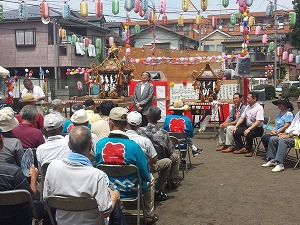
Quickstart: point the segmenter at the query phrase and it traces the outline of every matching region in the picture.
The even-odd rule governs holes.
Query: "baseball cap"
[[[57,129],[61,127],[62,126],[63,126],[64,121],[62,117],[58,115],[53,113],[52,115],[52,113],[47,115],[44,118],[44,128],[48,131]]]
[[[73,104],[72,107],[72,111],[73,113],[81,109],[84,109],[84,105],[80,103],[75,103],[77,104]]]
[[[74,123],[79,124],[83,124],[89,121],[89,119],[85,110],[84,109],[80,109],[74,113],[71,118],[71,121]]]
[[[141,124],[142,122],[142,116],[139,112],[135,111],[131,112],[127,115],[127,122],[131,125],[132,125],[136,126]]]
[[[110,111],[109,118],[113,120],[120,121],[127,121],[127,110],[125,108],[121,107],[116,107],[114,108]]]
[[[85,99],[84,105],[86,108],[92,106],[96,105],[95,104],[94,100],[92,99],[87,99],[86,101]]]
[[[64,105],[63,104],[62,100],[58,99],[54,99],[51,103],[52,106]]]

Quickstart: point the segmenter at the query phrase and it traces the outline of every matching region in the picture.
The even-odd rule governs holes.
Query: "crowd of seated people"
[[[142,115],[137,112],[128,112],[127,108],[115,107],[111,100],[103,101],[99,107],[100,114],[93,112],[95,106],[91,100],[85,102],[88,112],[83,104],[75,104],[72,108],[73,114],[69,121],[61,115],[63,102],[56,98],[51,105],[54,110],[42,118],[43,124],[38,129],[35,122],[41,115],[34,104],[28,104],[24,106],[19,114],[20,120],[15,117],[16,113],[13,109],[7,107],[0,110],[0,172],[0,191],[19,189],[26,189],[34,196],[37,191],[36,184],[38,173],[45,175],[43,195],[44,199],[51,195],[59,195],[77,197],[92,197],[97,201],[98,209],[79,213],[58,210],[56,214],[56,220],[61,224],[104,224],[107,217],[110,224],[127,224],[119,204],[120,198],[128,197],[136,194],[136,189],[132,187],[133,182],[132,177],[125,178],[109,177],[103,172],[96,168],[99,164],[117,164],[121,165],[132,164],[138,167],[141,179],[146,213],[146,224],[152,224],[159,220],[159,216],[155,212],[155,201],[163,201],[168,200],[167,188],[172,189],[178,188],[179,172],[179,157],[171,140],[168,132],[185,132],[189,139],[188,143],[194,156],[203,152],[192,143],[192,138],[194,134],[191,122],[183,113],[186,107],[181,100],[176,100],[169,109],[174,111],[174,115],[168,115],[161,129],[158,124],[161,118],[161,110],[155,106],[150,106],[146,114],[148,125],[142,126]],[[248,106],[242,106],[242,96],[238,93],[234,94],[234,105],[227,120],[221,126],[219,151],[226,153],[243,154],[247,157],[253,156],[253,138],[263,136],[264,110],[258,102],[258,97],[256,93],[250,92],[247,98]],[[274,166],[273,172],[285,170],[283,165],[288,149],[294,146],[294,136],[300,136],[299,111],[294,117],[292,104],[286,99],[280,99],[273,102],[279,109],[275,122],[275,127],[270,133],[262,137],[262,141],[267,152],[267,162],[261,167],[269,167]],[[29,149],[35,149],[37,163],[30,168],[30,178],[25,177],[20,168],[23,155]],[[31,213],[23,208],[15,208],[21,212],[16,212],[26,225],[30,223]],[[13,215],[7,214],[7,210],[0,210],[0,224],[5,224],[9,220],[13,219]],[[300,111],[300,97],[296,104]],[[48,165],[47,172],[43,171],[44,165]],[[37,101],[30,96],[31,103]],[[36,207],[42,211],[43,207]]]

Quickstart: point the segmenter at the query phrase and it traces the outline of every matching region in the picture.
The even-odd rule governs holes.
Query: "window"
[[[35,46],[36,44],[36,30],[34,29],[25,29],[21,30],[16,30],[15,32],[16,44],[17,48],[19,46]]]
[[[67,47],[65,46],[59,46],[59,56],[67,56]]]
[[[224,52],[225,50],[225,46],[221,44],[222,45],[217,45],[216,47],[216,51],[220,52]]]
[[[215,51],[215,45],[204,45],[204,51]]]

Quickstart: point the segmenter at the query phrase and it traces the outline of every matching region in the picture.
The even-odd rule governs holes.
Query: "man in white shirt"
[[[262,167],[270,167],[274,166],[276,167],[272,169],[272,172],[279,172],[285,169],[283,163],[286,157],[288,149],[295,146],[294,136],[299,136],[300,134],[300,111],[296,114],[290,126],[286,129],[284,133],[280,133],[276,136],[272,136],[269,141],[267,152],[267,158],[268,162],[262,165]],[[298,110],[300,110],[300,96],[298,97],[297,104]]]
[[[70,150],[68,144],[68,140],[65,139],[61,134],[63,126],[63,120],[59,115],[50,113],[52,114],[50,114],[46,115],[44,119],[44,129],[47,137],[48,137],[45,143],[39,146],[38,146],[36,154],[37,156],[38,163],[41,169],[45,163],[49,163],[53,161],[53,160],[65,158],[70,152]]]
[[[142,115],[134,110],[127,115],[127,122],[129,130],[126,131],[127,136],[132,140],[139,144],[142,149],[146,154],[149,160],[150,167],[152,173],[158,172],[159,174],[155,187],[155,199],[159,201],[168,200],[168,195],[164,193],[164,188],[169,174],[171,169],[172,161],[168,158],[157,160],[157,153],[150,139],[146,137],[139,135],[136,131],[140,126],[142,122]]]
[[[41,101],[44,100],[45,100],[45,95],[41,88],[39,86],[35,86],[29,78],[25,78],[23,82],[25,88],[24,88],[22,92],[22,96],[27,93],[31,93],[33,94],[35,99],[37,100],[36,105],[41,105]]]

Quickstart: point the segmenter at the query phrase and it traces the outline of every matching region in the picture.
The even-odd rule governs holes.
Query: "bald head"
[[[72,151],[77,153],[84,154],[86,151],[88,154],[91,148],[92,144],[91,130],[84,126],[75,126],[71,131],[69,135],[69,146]]]

